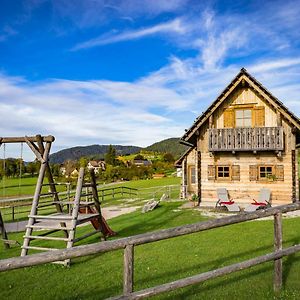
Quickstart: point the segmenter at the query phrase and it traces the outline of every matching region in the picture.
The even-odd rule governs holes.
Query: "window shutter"
[[[265,125],[265,107],[263,106],[258,106],[260,107],[255,107],[253,111],[254,117],[254,127],[264,127]]]
[[[238,165],[233,165],[232,168],[232,172],[231,179],[235,181],[240,181],[240,166]]]
[[[258,173],[258,169],[257,165],[250,165],[249,168],[249,180],[252,181],[257,181]]]
[[[276,180],[280,181],[284,181],[284,166],[282,165],[276,165],[275,168],[275,172]]]
[[[235,119],[234,110],[232,109],[226,109],[224,112],[224,127],[227,128],[234,128],[235,126]]]
[[[216,174],[215,169],[216,169],[214,165],[208,165],[208,180],[215,180],[215,174],[216,176],[215,172]]]

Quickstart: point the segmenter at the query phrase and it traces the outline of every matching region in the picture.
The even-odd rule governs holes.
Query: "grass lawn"
[[[204,232],[139,246],[135,247],[135,289],[138,290],[224,266],[273,251],[273,221],[257,221],[233,225]],[[122,269],[123,251],[118,251],[73,260],[73,265],[69,268],[50,264],[0,273],[0,299],[101,299],[120,294],[122,290]],[[296,254],[284,259],[283,267],[284,271],[283,283],[285,288],[277,298],[273,293],[273,263],[267,263],[227,276],[158,296],[152,299],[298,299],[300,292],[300,255]],[[201,221],[205,220],[198,211],[177,209],[182,203],[170,202],[163,202],[159,208],[146,214],[142,214],[138,211],[109,220],[109,224],[118,234],[118,238]],[[300,218],[284,219],[283,225],[284,233],[284,247],[290,246],[300,242]],[[5,258],[19,255],[20,250],[16,247],[6,251],[1,244],[0,257]],[[11,239],[22,241],[22,233],[9,235]],[[97,237],[91,237],[83,242],[97,242]],[[79,228],[80,232],[84,233],[88,228]],[[43,245],[42,241],[35,244]]]

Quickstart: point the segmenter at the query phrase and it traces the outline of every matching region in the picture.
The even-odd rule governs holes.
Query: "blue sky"
[[[0,21],[0,115],[1,136],[19,136],[41,134],[52,134],[57,138],[53,151],[73,146],[95,144],[121,144],[145,146],[162,139],[181,135],[218,95],[243,66],[299,117],[300,111],[300,1],[250,1],[126,0],[86,0],[82,1],[74,0],[1,0]]]

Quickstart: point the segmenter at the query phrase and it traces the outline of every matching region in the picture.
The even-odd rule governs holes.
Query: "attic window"
[[[235,121],[236,127],[251,127],[252,125],[252,110],[250,109],[239,109],[235,110]]]

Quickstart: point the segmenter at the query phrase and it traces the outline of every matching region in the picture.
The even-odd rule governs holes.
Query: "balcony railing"
[[[209,129],[209,151],[275,151],[282,151],[284,148],[284,140],[283,127],[258,127],[256,128],[239,128]]]

